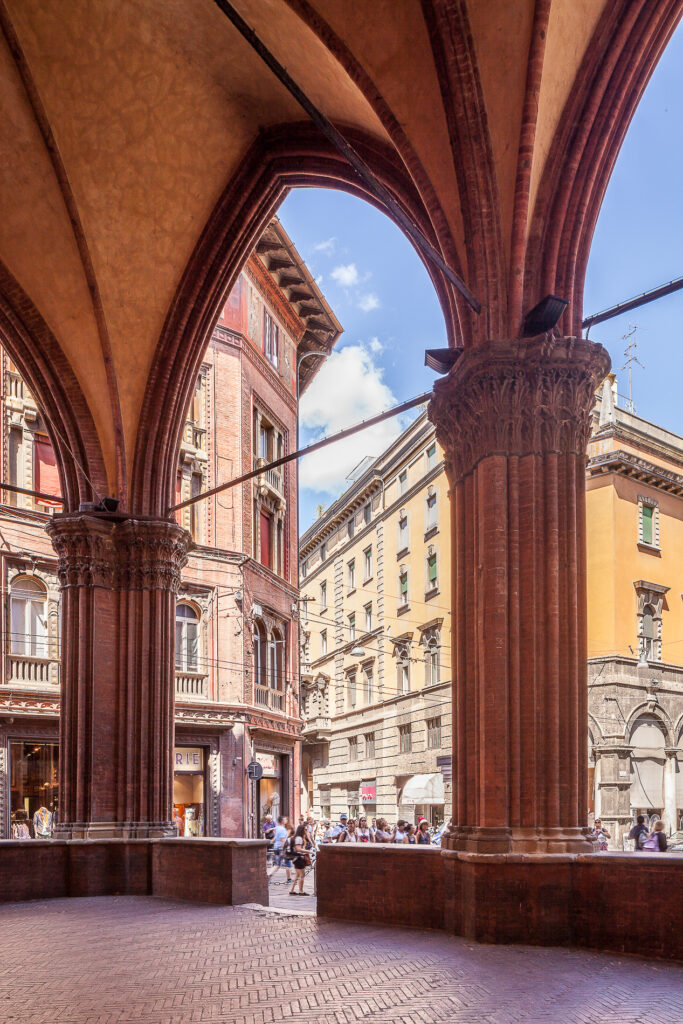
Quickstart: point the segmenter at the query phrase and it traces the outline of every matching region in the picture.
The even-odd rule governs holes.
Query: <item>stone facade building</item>
[[[450,629],[449,594],[450,535],[447,485],[442,454],[425,411],[379,458],[361,464],[350,487],[301,538],[300,551],[302,610],[302,688],[304,707],[304,785],[310,806],[326,817],[345,811],[373,816],[420,813],[441,822],[451,801]]]
[[[304,700],[304,783],[310,805],[325,816],[363,811],[373,815],[442,818],[451,801],[450,543],[446,479],[442,452],[424,413],[376,460],[301,538],[302,595],[307,615],[302,634],[302,685]],[[621,848],[637,813],[664,818],[669,834],[683,827],[683,621],[681,563],[683,548],[683,439],[619,407],[612,374],[600,389],[593,413],[587,472],[589,810],[608,826],[612,846]]]
[[[300,739],[296,557],[296,474],[292,463],[177,512],[177,522],[190,532],[195,543],[183,572],[176,606],[175,677],[174,818],[181,835],[255,835],[266,811],[296,813],[299,807]],[[307,351],[329,351],[342,330],[281,224],[271,221],[225,303],[198,371],[180,442],[176,488],[177,504],[292,450],[296,437],[298,359]],[[10,836],[19,810],[31,820],[40,806],[59,817],[58,766],[60,697],[60,619],[62,614],[56,556],[44,528],[59,501],[5,491],[0,508],[3,654],[0,671],[0,837]],[[55,458],[40,408],[7,353],[0,360],[2,407],[2,481],[47,495],[61,495]],[[316,370],[319,360],[305,361],[299,385],[304,389]],[[263,779],[251,783],[245,770],[252,759],[261,762]],[[280,281],[298,289],[295,301]]]

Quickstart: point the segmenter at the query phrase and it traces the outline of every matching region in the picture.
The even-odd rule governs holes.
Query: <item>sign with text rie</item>
[[[175,747],[174,752],[174,772],[179,773],[202,773],[204,769],[204,749],[201,747]]]

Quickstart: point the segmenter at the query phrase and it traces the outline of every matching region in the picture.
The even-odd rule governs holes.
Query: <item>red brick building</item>
[[[292,463],[177,512],[178,522],[190,531],[196,544],[184,569],[176,614],[174,818],[182,835],[254,835],[265,812],[298,814],[300,777],[296,469]],[[281,224],[275,219],[269,224],[226,301],[200,365],[180,444],[176,491],[178,503],[295,449],[298,366],[301,362],[300,388],[305,389],[321,360],[301,359],[307,352],[329,352],[342,330]],[[44,527],[57,502],[4,491],[0,506],[3,656],[0,671],[0,837],[10,836],[17,811],[26,810],[33,830],[33,815],[42,806],[59,814],[58,774],[60,645],[60,597],[55,554]],[[12,362],[2,353],[3,482],[49,494],[59,494],[59,479],[41,411]],[[263,779],[251,783],[245,770],[252,759],[262,763]]]

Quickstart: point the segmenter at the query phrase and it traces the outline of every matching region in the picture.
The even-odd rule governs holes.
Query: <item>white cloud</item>
[[[332,236],[326,240],[319,242],[313,246],[313,251],[322,253],[327,256],[331,256],[334,252],[336,247],[336,237]]]
[[[323,363],[310,387],[301,398],[301,424],[314,430],[322,437],[369,418],[397,403],[390,389],[383,381],[383,368],[376,365],[370,349],[364,343],[360,342],[336,351]],[[394,417],[303,458],[300,465],[300,486],[337,497],[348,485],[346,478],[349,473],[366,455],[377,456],[397,437],[404,425],[399,417]]]
[[[364,312],[369,312],[380,307],[380,301],[376,294],[371,292],[361,296],[358,302],[359,308]]]
[[[331,273],[332,278],[340,285],[347,288],[357,285],[360,279],[355,263],[351,263],[346,265],[340,265],[334,268]]]
[[[369,343],[369,347],[372,353],[376,354],[380,354],[384,348],[383,344],[379,341],[378,337],[375,336],[370,339]]]

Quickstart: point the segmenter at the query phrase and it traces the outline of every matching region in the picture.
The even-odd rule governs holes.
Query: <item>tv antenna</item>
[[[635,362],[644,370],[645,367],[636,355],[637,342],[633,339],[638,329],[637,325],[629,325],[629,330],[621,339],[627,342],[624,352],[625,362],[619,372],[627,370],[628,376],[628,388],[627,411],[632,414],[635,414],[635,407],[632,398],[632,367]]]

